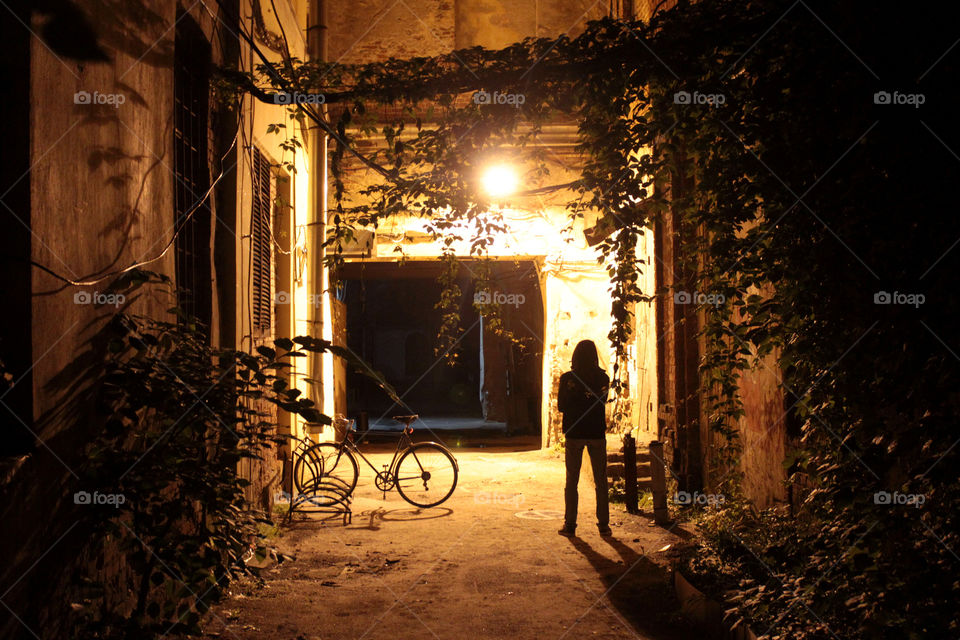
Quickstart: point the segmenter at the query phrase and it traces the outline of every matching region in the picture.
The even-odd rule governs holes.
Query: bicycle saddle
[[[392,417],[395,421],[403,423],[408,425],[416,420],[419,416],[417,413],[412,415],[401,415]]]

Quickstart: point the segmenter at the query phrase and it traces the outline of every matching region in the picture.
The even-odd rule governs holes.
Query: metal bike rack
[[[347,490],[346,485],[337,478],[323,477],[318,481],[313,482],[296,495],[291,495],[290,508],[287,514],[287,519],[291,519],[294,512],[307,513],[319,513],[342,514],[344,526],[352,523],[351,495]]]
[[[315,477],[295,495],[292,473],[285,483],[285,491],[290,498],[290,507],[284,519],[289,522],[295,512],[304,513],[316,513],[341,514],[344,526],[352,523],[351,494],[350,486],[339,479],[322,472],[319,477]],[[304,450],[302,443],[295,452],[291,469],[296,468],[297,459],[302,456]]]

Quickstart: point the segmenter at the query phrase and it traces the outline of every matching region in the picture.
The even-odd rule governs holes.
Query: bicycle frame
[[[299,444],[294,453],[293,482],[298,491],[313,492],[332,491],[343,495],[348,500],[357,484],[358,475],[357,455],[361,458],[374,473],[374,483],[377,489],[385,493],[396,488],[406,501],[420,508],[435,506],[449,498],[456,486],[459,466],[453,454],[440,443],[430,442],[414,442],[411,437],[414,429],[408,425],[417,416],[402,416],[397,420],[405,423],[389,463],[383,465],[383,470],[378,470],[372,461],[360,450],[359,444],[363,439],[355,440],[353,430],[347,430],[340,442],[328,442],[314,443],[310,440],[297,438]],[[402,482],[422,484],[421,492],[429,491],[428,484],[435,475],[439,478],[447,477],[449,483],[446,493],[426,499],[407,495],[412,488]],[[437,467],[429,452],[439,451],[443,459]],[[350,460],[345,470],[335,471],[345,455]],[[443,474],[447,462],[452,466],[452,475],[448,477]],[[405,460],[410,457],[410,469]],[[445,480],[438,486],[443,487]]]
[[[404,427],[391,460],[388,466],[387,470],[390,475],[396,476],[396,467],[399,461],[400,455],[413,446],[413,442],[409,435],[413,431],[413,427]],[[353,431],[349,431],[343,441],[337,445],[341,449],[348,449],[353,453],[357,455],[377,474],[381,473],[359,449],[357,443],[353,441]]]

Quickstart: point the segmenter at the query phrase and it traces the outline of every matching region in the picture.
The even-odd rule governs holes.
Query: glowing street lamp
[[[490,197],[497,198],[504,197],[510,195],[516,191],[519,182],[518,177],[512,166],[502,164],[489,167],[484,173],[482,179],[482,184],[483,188]]]

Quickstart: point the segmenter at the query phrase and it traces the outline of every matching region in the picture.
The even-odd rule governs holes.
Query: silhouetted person
[[[575,535],[578,504],[578,484],[584,447],[589,454],[596,492],[597,525],[601,535],[610,535],[608,495],[606,471],[605,407],[609,378],[600,366],[596,346],[591,340],[583,340],[577,344],[572,356],[572,370],[563,374],[560,378],[558,396],[558,407],[562,415],[562,428],[565,435],[565,455],[566,473],[565,496],[565,523],[559,534],[569,536]]]

